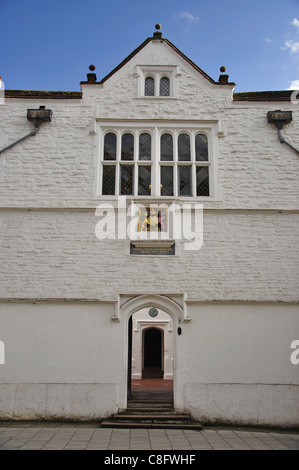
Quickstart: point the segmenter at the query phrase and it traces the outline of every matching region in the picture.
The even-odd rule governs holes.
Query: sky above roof
[[[156,23],[161,23],[163,35],[217,82],[220,73],[219,68],[224,65],[230,81],[236,82],[235,92],[279,90],[299,88],[299,0],[184,0],[55,0],[0,0],[1,41],[0,52],[0,73],[6,89],[80,91],[80,81],[84,81],[90,64],[95,64],[98,81],[102,79],[147,38],[153,35]]]

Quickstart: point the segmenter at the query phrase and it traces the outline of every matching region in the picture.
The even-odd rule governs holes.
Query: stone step
[[[131,428],[131,429],[135,428],[168,429],[192,430],[196,430],[199,431],[203,429],[202,425],[198,422],[182,423],[152,423],[132,422],[128,423],[122,422],[118,422],[111,420],[106,420],[101,423],[101,427],[106,428],[115,428],[126,429]]]
[[[101,427],[126,428],[153,428],[176,429],[194,429],[198,430],[202,429],[202,425],[198,422],[194,422],[188,414],[176,412],[173,408],[166,407],[162,408],[153,408],[148,406],[141,408],[128,408],[124,411],[120,412],[105,420],[101,423]]]
[[[150,412],[154,414],[155,413],[167,413],[172,412],[170,413],[175,413],[175,411],[173,407],[172,406],[166,407],[150,407],[146,406],[142,407],[143,406],[138,406],[136,407],[131,407],[127,408],[127,412],[132,413],[146,413]]]
[[[151,422],[174,422],[178,423],[185,422],[190,422],[190,416],[185,414],[167,413],[138,413],[134,414],[130,413],[118,413],[120,414],[114,415],[113,420],[120,421],[128,422],[132,421]]]
[[[173,403],[171,399],[157,399],[145,400],[133,399],[129,401],[128,402],[127,407],[130,408],[171,408],[173,407]]]

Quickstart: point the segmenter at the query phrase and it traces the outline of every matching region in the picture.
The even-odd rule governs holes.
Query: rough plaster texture
[[[94,135],[95,119],[134,120],[166,119],[171,120],[220,120],[222,133],[219,138],[218,183],[222,189],[222,200],[212,203],[206,202],[206,207],[288,209],[298,208],[298,181],[296,177],[298,158],[294,152],[278,140],[276,128],[267,124],[266,111],[278,109],[293,111],[293,122],[284,128],[284,134],[295,146],[299,147],[298,127],[299,111],[292,103],[278,102],[232,102],[232,86],[217,86],[208,81],[165,44],[152,42],[102,85],[82,85],[83,100],[53,100],[7,99],[4,105],[0,106],[1,123],[0,146],[4,146],[27,134],[33,125],[26,120],[27,109],[44,105],[53,111],[52,122],[43,124],[39,133],[1,155],[1,182],[0,193],[1,207],[93,207],[101,199],[95,196],[96,165],[98,136]],[[137,98],[137,86],[136,65],[157,63],[167,65],[177,64],[182,74],[177,77],[179,94],[177,99]]]
[[[298,385],[298,366],[290,363],[290,342],[298,337],[298,212],[298,155],[278,141],[276,128],[266,123],[267,110],[293,110],[293,122],[283,129],[284,137],[299,148],[298,122],[299,109],[290,102],[233,102],[232,87],[213,85],[172,50],[167,44],[156,41],[150,43],[102,85],[82,85],[83,100],[8,99],[0,108],[0,148],[29,133],[32,126],[26,119],[27,109],[43,105],[53,111],[53,122],[43,124],[37,135],[17,145],[0,156],[0,339],[5,343],[5,365],[0,365],[1,401],[1,417],[17,419],[50,418],[89,419],[98,418],[126,406],[127,322],[113,322],[118,294],[187,294],[190,322],[182,325],[182,335],[175,338],[174,360],[175,402],[180,409],[187,409],[197,418],[212,422],[289,426],[299,424],[299,414],[295,404]],[[103,200],[96,195],[99,137],[95,120],[126,120],[215,121],[219,129],[217,155],[211,155],[216,164],[217,200],[204,200],[204,245],[199,251],[188,251],[178,242],[176,256],[155,258],[129,255],[127,240],[98,240],[95,235],[95,208]],[[178,65],[180,73],[177,77],[178,98],[137,98],[136,65]],[[62,301],[81,298],[81,303]]]
[[[187,292],[189,299],[205,301],[297,301],[299,279],[297,256],[299,228],[296,214],[255,212],[243,213],[209,211],[204,213],[203,247],[198,251],[187,251],[177,243],[177,256],[163,257],[129,256],[126,240],[98,240],[94,233],[98,219],[93,212],[47,211],[11,211],[1,212],[2,225],[0,278],[0,294],[2,298],[55,298],[116,299],[117,293],[178,293]]]

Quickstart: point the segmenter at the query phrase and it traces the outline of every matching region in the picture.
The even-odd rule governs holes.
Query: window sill
[[[134,202],[137,204],[141,204],[145,205],[152,204],[158,204],[187,203],[189,204],[209,202],[222,202],[222,199],[218,197],[207,196],[189,197],[182,197],[150,196],[114,196],[104,196],[98,195],[95,199],[102,202],[103,201],[110,203],[114,205],[120,200],[124,201],[128,201],[129,203]]]
[[[177,100],[179,99],[178,96],[147,96],[141,95],[136,97],[138,98],[137,99],[155,100],[164,100],[162,99],[169,100]]]
[[[169,240],[171,239],[164,240],[160,239],[154,240],[156,239],[149,239],[139,240],[141,239],[133,240],[132,238],[131,242],[134,246],[139,248],[146,247],[153,247],[153,246],[161,248],[170,248],[175,242],[175,240]],[[159,234],[161,233],[160,231]]]

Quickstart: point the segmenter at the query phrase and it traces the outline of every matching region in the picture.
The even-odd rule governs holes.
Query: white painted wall
[[[184,344],[180,366],[187,374],[181,379],[184,390],[185,406],[196,418],[211,423],[221,423],[282,426],[297,426],[299,414],[299,370],[297,365],[292,364],[290,358],[292,351],[290,346],[293,339],[299,337],[298,307],[293,305],[265,304],[239,305],[190,305],[191,322],[183,327],[183,332],[178,342],[185,336],[190,340]],[[188,332],[191,328],[197,331],[196,337]]]
[[[119,340],[121,333],[120,324],[112,324],[111,317],[114,312],[114,304],[58,303],[47,304],[39,303],[11,303],[9,304],[0,304],[1,338],[6,348],[6,358],[5,365],[1,365],[0,374],[0,418],[23,419],[98,419],[117,410],[119,399],[119,382],[124,383],[124,362],[111,363],[111,367],[106,367],[110,357],[123,356],[123,345]]]
[[[206,202],[205,207],[232,209],[295,209],[298,204],[297,191],[297,154],[279,142],[276,128],[267,123],[266,111],[278,109],[293,111],[293,121],[283,129],[286,140],[290,140],[295,147],[299,147],[298,125],[299,113],[298,107],[289,102],[232,102],[232,87],[212,85],[164,43],[150,43],[122,68],[102,85],[82,85],[83,100],[6,99],[5,104],[0,106],[1,126],[0,142],[1,148],[28,133],[33,127],[26,119],[27,109],[44,105],[53,111],[52,122],[43,124],[38,134],[2,154],[0,159],[1,173],[0,200],[3,207],[93,207],[102,199],[95,197],[95,174],[98,139],[95,123],[95,119],[108,120],[161,120],[205,121],[214,120],[220,122],[222,132],[219,137],[218,182],[222,191],[222,199],[216,202]],[[177,99],[149,99],[137,97],[138,81],[136,65],[149,64],[178,64],[182,74],[177,77],[179,93]]]
[[[0,399],[1,419],[100,419],[126,406],[127,364],[127,321],[123,317],[120,323],[111,320],[114,313],[114,304],[60,303],[8,303],[0,305],[1,323],[1,337],[6,347],[6,364],[1,366]],[[298,324],[298,309],[294,306],[254,304],[250,305],[190,304],[188,308],[191,320],[180,324],[183,333],[179,336],[175,330],[175,361],[174,388],[176,408],[190,412],[195,418],[207,423],[220,423],[256,425],[295,426],[298,421],[298,366],[291,363],[291,342],[299,335]]]
[[[174,387],[176,408],[189,410],[194,417],[206,422],[290,426],[298,425],[298,366],[290,363],[290,342],[298,338],[298,155],[278,141],[276,129],[267,124],[266,111],[278,109],[293,111],[293,121],[283,130],[285,137],[299,148],[299,110],[289,102],[232,102],[232,87],[213,86],[164,43],[158,41],[149,45],[102,85],[83,85],[83,100],[8,99],[0,107],[1,130],[0,143],[1,148],[28,133],[32,127],[26,118],[27,109],[44,105],[53,111],[53,122],[43,124],[37,135],[19,144],[0,156],[0,339],[5,345],[5,364],[0,364],[0,417],[16,419],[54,418],[61,419],[98,419],[126,406],[127,356],[127,319],[112,321],[120,293],[132,298],[142,294],[187,295],[187,313],[192,321],[180,324],[177,313],[172,317],[175,333],[181,325],[183,335],[174,337]],[[188,252],[178,242],[176,257],[130,257],[127,240],[98,240],[95,235],[95,208],[102,200],[96,193],[99,135],[95,133],[97,120],[151,120],[214,121],[221,131],[218,136],[217,182],[220,196],[216,200],[204,202],[204,243],[201,250]],[[177,78],[178,98],[165,100],[138,98],[136,65],[177,65],[182,73]]]
[[[177,242],[177,255],[168,257],[130,256],[126,240],[98,240],[95,235],[95,227],[98,220],[93,211],[27,211],[10,209],[0,212],[2,236],[0,273],[1,277],[0,294],[1,298],[75,298],[116,300],[118,293],[142,294],[147,293],[180,293],[187,292],[189,300],[212,301],[268,301],[297,302],[298,270],[297,256],[299,231],[297,214],[259,211],[204,211],[203,247],[198,251],[187,251]]]

